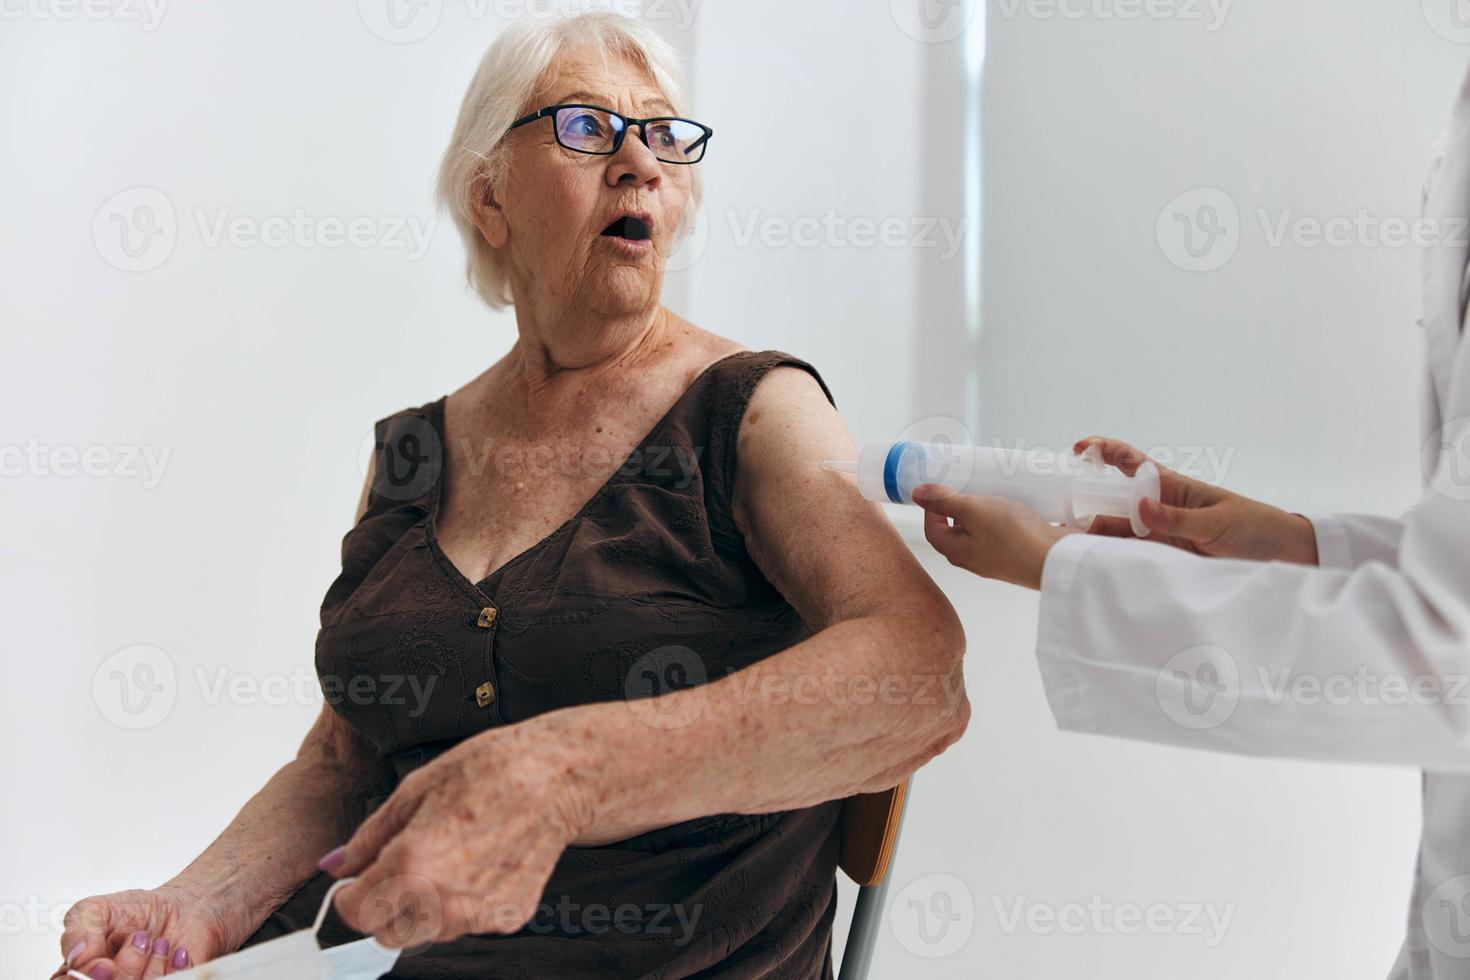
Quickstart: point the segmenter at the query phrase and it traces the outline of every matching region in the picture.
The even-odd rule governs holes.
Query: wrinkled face
[[[639,137],[641,130],[631,126],[616,154],[592,155],[565,148],[556,139],[554,118],[543,118],[514,129],[506,139],[509,157],[505,178],[493,194],[500,213],[487,208],[480,226],[489,244],[507,251],[517,292],[515,301],[609,315],[625,315],[652,308],[658,301],[665,261],[675,242],[675,232],[691,194],[692,166],[660,162]],[[619,54],[604,56],[590,48],[573,48],[560,53],[523,114],[556,104],[579,103],[602,107],[636,119],[677,113],[644,69]],[[569,142],[590,135],[595,119],[574,117],[562,137]]]

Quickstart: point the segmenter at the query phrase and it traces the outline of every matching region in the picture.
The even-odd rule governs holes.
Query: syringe
[[[912,505],[912,490],[923,483],[941,484],[962,494],[1004,497],[1030,506],[1048,521],[1085,530],[1099,514],[1127,518],[1136,537],[1147,537],[1149,530],[1137,512],[1142,499],[1160,500],[1159,472],[1153,462],[1145,462],[1131,477],[1102,461],[1100,449],[1094,445],[1081,454],[906,441],[893,442],[878,440],[865,443],[857,461],[837,460],[822,462],[823,469],[855,474],[861,494],[872,500]]]

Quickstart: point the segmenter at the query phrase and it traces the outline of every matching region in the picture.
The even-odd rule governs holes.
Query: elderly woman
[[[663,267],[691,201],[712,130],[677,115],[682,99],[673,55],[652,31],[611,14],[518,23],[493,43],[468,90],[438,185],[468,244],[470,281],[492,308],[513,303],[519,338],[503,357],[450,395],[379,421],[376,461],[322,608],[315,660],[327,704],[299,750],[190,866],[158,889],[87,898],[70,912],[62,948],[68,962],[99,980],[159,976],[309,924],[328,884],[352,875],[334,905],[346,926],[406,950],[392,977],[830,977],[840,800],[893,786],[960,736],[969,717],[960,672],[964,641],[955,613],[878,510],[813,462],[854,452],[818,372],[782,352],[752,352],[681,319],[659,304]]]

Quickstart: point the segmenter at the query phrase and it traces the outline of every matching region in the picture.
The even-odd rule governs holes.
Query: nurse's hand
[[[1160,466],[1161,503],[1144,500],[1140,507],[1140,516],[1151,532],[1148,540],[1170,545],[1201,555],[1262,561],[1275,560],[1315,565],[1318,561],[1314,528],[1308,519],[1172,471]],[[1073,450],[1079,453],[1094,444],[1099,447],[1103,460],[1131,476],[1149,457],[1123,441],[1094,436],[1078,441]],[[1124,518],[1098,517],[1088,533],[1126,537],[1133,537],[1129,522]]]
[[[494,728],[467,739],[406,776],[344,846],[323,859],[321,866],[336,878],[358,877],[336,894],[333,904],[347,925],[391,947],[400,948],[447,941],[471,933],[515,933],[532,918],[557,860],[585,823],[586,809],[576,802],[577,771],[586,763],[560,735],[548,734],[555,726],[554,713],[514,725]]]
[[[932,546],[952,564],[984,577],[1039,590],[1043,565],[1050,548],[1064,536],[1080,532],[1050,524],[1029,507],[1003,498],[964,495],[942,485],[924,484],[914,489],[911,499],[925,509],[925,536]]]

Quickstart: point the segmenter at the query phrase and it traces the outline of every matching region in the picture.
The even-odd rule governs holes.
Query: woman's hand
[[[1053,525],[1025,505],[1003,498],[960,494],[950,488],[936,484],[924,484],[912,490],[912,499],[925,510],[925,536],[932,546],[952,564],[984,577],[1039,590],[1045,558],[1052,546],[1063,537],[1077,531]]]
[[[1308,519],[1160,467],[1161,502],[1142,501],[1139,514],[1151,533],[1148,539],[1207,556],[1263,561],[1276,560],[1315,565],[1318,561],[1314,528]],[[1099,446],[1103,460],[1131,476],[1148,458],[1144,453],[1119,440],[1091,436],[1078,442],[1073,449],[1079,453],[1093,444]],[[1133,535],[1127,518],[1098,517],[1088,533],[1126,537]]]
[[[1276,560],[1315,565],[1318,561],[1314,530],[1310,520],[1159,466],[1161,501],[1142,500],[1139,515],[1151,532],[1148,539],[1205,556],[1265,561]],[[1039,589],[1045,558],[1054,542],[1072,531],[1051,525],[1025,506],[1000,498],[962,495],[940,485],[927,484],[913,490],[913,500],[926,509],[925,532],[930,544],[953,564],[985,577]],[[1096,444],[1104,461],[1131,476],[1149,457],[1133,447],[1115,439],[1092,437],[1077,441],[1073,450],[1079,453]],[[1127,518],[1098,516],[1088,533],[1124,537],[1134,536]]]
[[[408,775],[344,846],[322,859],[321,867],[338,878],[356,875],[360,879],[339,891],[334,903],[346,924],[394,948],[446,941],[471,933],[514,933],[532,918],[557,859],[586,823],[586,809],[576,802],[575,776],[586,762],[575,757],[568,740],[556,733],[555,714],[473,736]]]
[[[137,889],[83,899],[67,911],[61,945],[66,962],[53,976],[63,978],[72,967],[97,980],[145,980],[184,970],[229,951],[226,916],[215,910],[210,902],[179,887],[168,884],[152,890]]]

